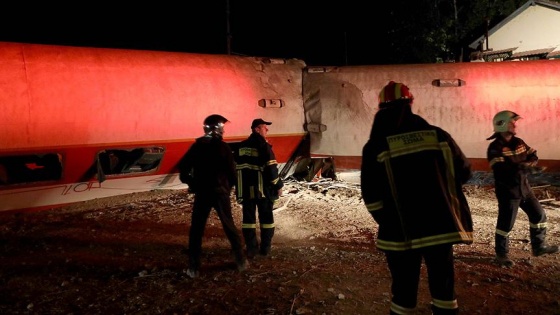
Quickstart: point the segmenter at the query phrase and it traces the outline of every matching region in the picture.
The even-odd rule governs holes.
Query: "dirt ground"
[[[364,207],[358,185],[345,181],[321,179],[313,182],[287,181],[279,208],[275,210],[276,232],[270,257],[255,257],[247,271],[240,273],[236,271],[226,238],[214,211],[208,222],[203,245],[204,252],[200,277],[193,280],[186,275],[188,234],[192,201],[192,196],[183,190],[150,192],[90,201],[44,212],[20,214],[0,214],[0,314],[331,314],[388,314],[390,299],[390,277],[383,254],[375,249],[376,225]],[[455,246],[456,270],[456,288],[461,314],[560,314],[560,254],[531,257],[527,216],[520,211],[511,239],[511,255],[516,264],[511,269],[494,264],[493,243],[497,207],[492,186],[472,184],[465,187],[475,223],[475,244]],[[549,219],[548,243],[560,245],[560,194],[557,186],[540,185],[535,189],[547,212]],[[430,314],[430,296],[427,287],[426,271],[424,267],[420,284],[417,314]],[[233,200],[236,221],[240,229],[240,208]]]

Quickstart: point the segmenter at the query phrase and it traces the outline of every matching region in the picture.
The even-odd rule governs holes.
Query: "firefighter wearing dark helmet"
[[[189,149],[179,164],[180,180],[188,185],[189,192],[194,193],[195,197],[193,206],[191,226],[189,234],[189,267],[186,274],[192,278],[198,277],[201,265],[200,259],[202,248],[202,239],[208,217],[212,208],[216,210],[232,249],[236,265],[239,271],[244,271],[248,265],[243,253],[241,237],[234,223],[230,198],[232,188],[236,182],[236,177],[234,157],[231,149],[228,144],[223,141],[224,127],[228,120],[223,116],[215,114],[207,117],[203,123],[204,136],[197,138],[194,144]]]
[[[496,262],[501,265],[513,267],[514,263],[508,256],[509,250],[509,235],[514,225],[519,207],[527,214],[529,221],[530,240],[533,256],[539,256],[558,252],[558,246],[550,246],[546,244],[545,237],[547,229],[547,219],[545,211],[531,189],[528,179],[528,174],[544,171],[542,167],[537,166],[538,159],[536,150],[529,146],[520,138],[516,136],[516,122],[522,117],[514,112],[507,109],[496,113],[492,121],[494,134],[486,140],[493,140],[489,145],[487,151],[487,158],[492,169],[495,183],[495,192],[498,202],[498,215],[495,236],[495,244]]]
[[[416,307],[422,259],[427,267],[433,314],[457,314],[459,310],[455,292],[454,275],[453,244],[462,243],[470,245],[473,241],[473,229],[471,213],[461,187],[472,175],[470,163],[449,133],[438,127],[430,124],[420,116],[412,113],[413,96],[408,87],[401,83],[390,81],[379,93],[379,109],[375,115],[370,136],[362,151],[361,182],[362,196],[367,209],[378,225],[377,248],[384,252],[392,278],[390,314],[413,314]]]

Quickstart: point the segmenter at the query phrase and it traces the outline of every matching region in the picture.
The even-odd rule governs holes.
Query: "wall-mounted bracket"
[[[258,101],[258,105],[261,107],[266,108],[280,108],[284,106],[284,101],[280,99],[262,99]]]

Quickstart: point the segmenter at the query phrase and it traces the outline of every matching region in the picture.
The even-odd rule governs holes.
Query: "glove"
[[[546,170],[546,167],[538,166],[531,166],[527,168],[529,170],[531,174],[540,174]]]
[[[523,170],[529,170],[529,171],[534,167],[536,166],[536,162],[534,161],[532,162],[523,162],[519,163],[519,168]]]

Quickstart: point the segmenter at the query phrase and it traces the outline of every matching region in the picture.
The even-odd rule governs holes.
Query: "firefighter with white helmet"
[[[493,128],[494,134],[486,140],[490,140],[495,138],[502,132],[509,132],[509,124],[518,120],[522,118],[521,116],[516,113],[508,110],[504,110],[497,113],[493,118]]]
[[[504,110],[496,113],[492,121],[494,134],[486,140],[493,140],[489,145],[487,151],[487,158],[492,169],[495,182],[495,192],[498,202],[498,215],[495,234],[495,244],[496,262],[501,265],[513,267],[514,263],[508,256],[509,250],[509,236],[514,225],[519,207],[528,215],[530,232],[530,239],[533,256],[539,256],[558,252],[558,246],[550,246],[546,244],[547,219],[546,214],[540,203],[534,194],[529,183],[528,174],[542,172],[544,168],[537,166],[538,159],[537,151],[529,146],[520,138],[516,136],[516,122],[523,117],[512,111]]]
[[[417,303],[417,293],[422,261],[427,267],[433,314],[456,314],[459,309],[455,293],[454,276],[453,244],[462,243],[470,245],[473,241],[473,227],[470,209],[461,187],[471,176],[471,165],[451,136],[441,128],[431,125],[420,116],[412,113],[413,95],[405,84],[391,81],[379,92],[379,109],[375,116],[369,140],[363,148],[361,172],[361,192],[367,209],[378,224],[376,247],[384,252],[392,278],[390,314],[413,314]]]
[[[243,271],[249,266],[244,256],[241,237],[234,223],[230,198],[231,191],[236,182],[236,173],[233,153],[229,145],[223,141],[224,127],[228,120],[221,115],[215,114],[207,117],[203,123],[204,136],[197,138],[194,144],[189,149],[179,164],[180,180],[188,185],[189,192],[194,193],[195,197],[192,213],[191,227],[189,234],[189,266],[186,274],[192,278],[198,277],[201,264],[200,259],[202,248],[202,239],[208,217],[212,208],[216,210],[232,249],[238,270]]]

